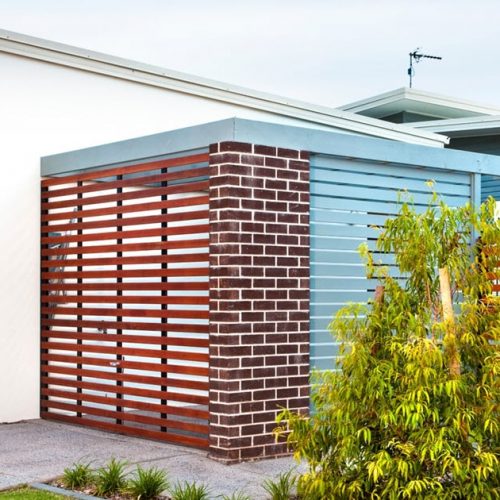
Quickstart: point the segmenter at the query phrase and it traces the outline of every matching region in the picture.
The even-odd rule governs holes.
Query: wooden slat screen
[[[208,153],[179,157],[42,180],[41,204],[41,417],[204,448],[208,443]]]

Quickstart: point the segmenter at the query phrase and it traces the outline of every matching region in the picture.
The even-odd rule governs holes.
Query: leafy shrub
[[[119,492],[125,489],[127,485],[127,481],[126,479],[127,473],[125,469],[128,462],[116,460],[114,457],[105,466],[97,470],[95,480],[97,496],[108,496]]]
[[[208,500],[209,496],[208,488],[204,485],[197,485],[196,482],[190,483],[186,481],[182,483],[178,482],[170,491],[172,500]]]
[[[153,499],[160,495],[165,490],[169,488],[169,483],[166,471],[154,467],[149,469],[144,469],[138,466],[136,470],[136,476],[129,481],[128,490],[133,496],[142,500],[148,500]]]
[[[500,302],[492,294],[491,277],[500,260],[500,223],[494,220],[494,203],[491,199],[476,213],[469,205],[451,209],[434,195],[426,210],[403,202],[398,216],[386,223],[377,242],[377,250],[386,262],[394,259],[395,266],[382,266],[365,246],[361,251],[367,262],[367,277],[379,277],[384,288],[378,299],[368,305],[352,304],[340,311],[330,327],[343,346],[337,371],[317,374],[313,400],[316,411],[310,418],[287,411],[278,416],[282,433],[289,431],[288,442],[295,450],[295,456],[308,462],[308,472],[299,478],[299,490],[306,499],[363,499],[368,498],[407,499],[491,499],[500,497],[499,436],[499,376]],[[455,308],[446,307],[452,296]],[[480,234],[478,245],[470,244]],[[446,292],[448,282],[451,293]]]
[[[296,477],[293,472],[293,470],[287,471],[289,472],[279,474],[276,480],[268,479],[263,482],[263,487],[270,496],[272,500],[287,500],[291,498],[294,492],[294,488],[296,481]]]
[[[91,467],[90,463],[75,462],[71,467],[65,468],[63,474],[62,478],[62,482],[65,487],[69,489],[76,489],[83,488],[91,484],[94,478],[93,471]]]

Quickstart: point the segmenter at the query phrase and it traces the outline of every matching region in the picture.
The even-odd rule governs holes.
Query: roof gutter
[[[448,143],[448,138],[436,134],[361,116],[351,113],[281,97],[190,75],[117,57],[4,30],[0,30],[0,51],[15,55],[129,81],[228,103],[292,118],[345,130],[349,132],[424,145],[441,147]]]

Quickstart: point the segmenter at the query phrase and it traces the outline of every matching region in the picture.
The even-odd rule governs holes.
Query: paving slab
[[[103,465],[112,457],[128,461],[132,470],[137,463],[145,467],[154,466],[167,470],[172,481],[195,481],[206,484],[210,488],[211,498],[219,498],[223,494],[230,494],[236,491],[242,491],[255,500],[265,499],[266,495],[261,485],[265,479],[272,478],[297,466],[291,457],[227,465],[216,462],[208,458],[206,452],[190,448],[109,433],[83,427],[43,420],[32,420],[11,424],[0,424],[0,490],[27,483],[48,481],[61,474],[64,469],[77,461],[91,462],[96,467]]]

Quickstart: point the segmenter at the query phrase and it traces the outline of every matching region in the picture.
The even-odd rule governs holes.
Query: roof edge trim
[[[447,138],[433,133],[354,114],[336,109],[304,102],[211,80],[167,69],[84,49],[0,29],[0,51],[11,54],[125,80],[141,84],[193,95],[310,122],[346,130],[355,133],[418,144],[441,147],[449,142]]]

